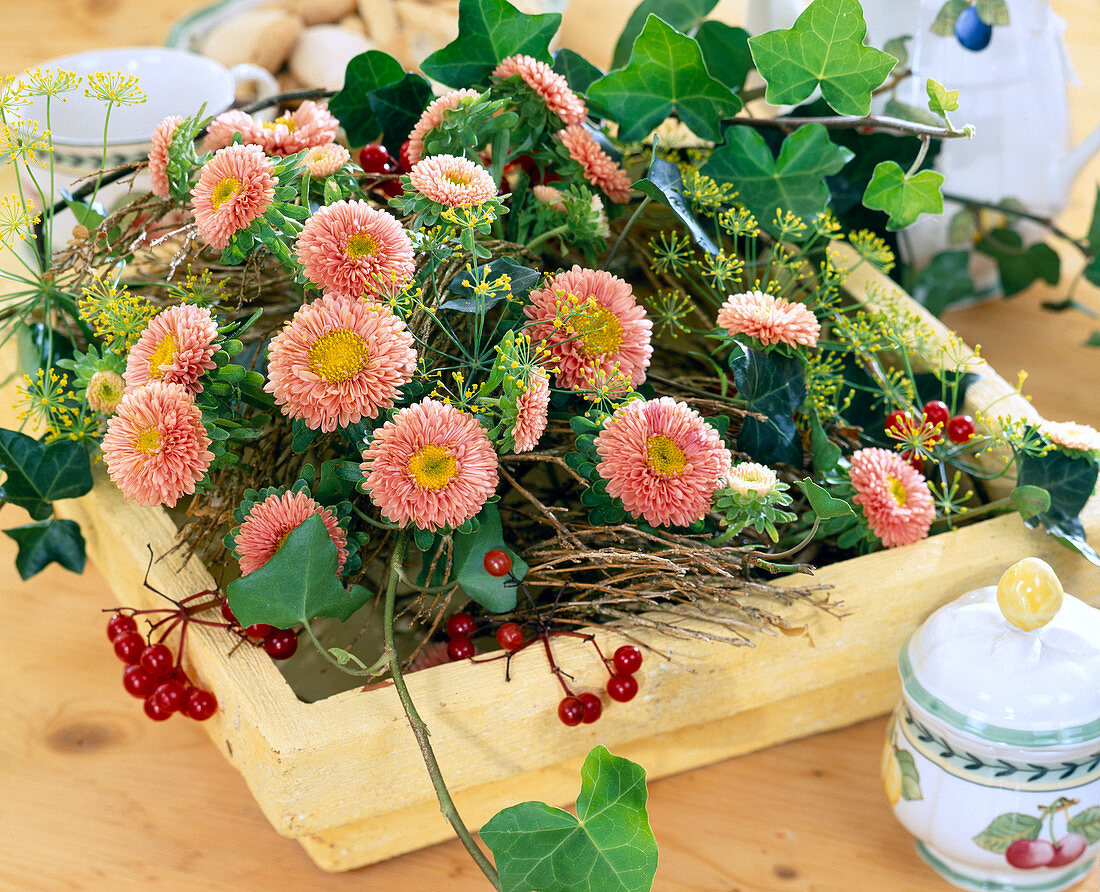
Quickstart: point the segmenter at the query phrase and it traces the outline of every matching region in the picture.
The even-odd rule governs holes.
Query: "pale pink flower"
[[[104,415],[110,415],[114,413],[120,403],[125,391],[125,382],[122,375],[110,370],[103,369],[94,373],[89,382],[85,395],[87,403],[92,410]]]
[[[237,231],[245,228],[271,206],[278,179],[271,174],[272,163],[257,145],[232,145],[217,151],[201,170],[198,182],[191,193],[195,220],[199,234],[215,249],[224,249]]]
[[[1089,452],[1100,452],[1100,432],[1088,425],[1071,421],[1067,422],[1060,422],[1044,421],[1040,426],[1040,432],[1052,443],[1070,451]]]
[[[216,350],[217,324],[209,309],[192,304],[182,304],[164,310],[152,319],[130,351],[124,376],[128,390],[137,387],[155,379],[181,384],[192,393],[202,392],[201,376],[216,365],[212,358]]]
[[[924,477],[897,454],[881,448],[866,448],[854,452],[850,459],[849,478],[856,492],[851,501],[860,506],[873,533],[889,548],[914,543],[926,537],[935,515],[934,503]]]
[[[183,119],[181,116],[170,116],[162,120],[154,130],[151,141],[152,146],[148,157],[152,193],[162,198],[168,198],[170,193],[167,173],[168,151],[176,129]]]
[[[471,103],[482,95],[478,91],[470,89],[461,89],[446,94],[430,103],[421,115],[408,137],[409,145],[407,155],[410,163],[414,163],[422,159],[425,154],[423,139],[443,122],[446,113]]]
[[[632,179],[610,156],[606,154],[586,128],[579,124],[571,124],[557,133],[557,137],[562,141],[573,160],[581,165],[585,179],[602,190],[615,203],[621,204],[629,202]]]
[[[320,516],[330,537],[338,552],[337,574],[342,570],[348,556],[347,538],[333,513],[302,492],[271,493],[264,501],[253,506],[235,534],[234,547],[238,555],[242,577],[260,568],[278,552],[291,532],[313,514]]]
[[[550,395],[549,378],[542,369],[534,369],[527,381],[524,391],[518,399],[516,422],[512,433],[515,453],[527,452],[535,448],[546,427]]]
[[[562,198],[562,192],[554,187],[542,184],[538,184],[533,186],[532,190],[535,198],[540,202],[549,206],[555,211],[562,212],[566,211]]]
[[[422,159],[414,165],[409,175],[412,187],[429,199],[447,207],[462,207],[478,205],[496,196],[499,191],[488,171],[466,158],[449,155],[438,155]]]
[[[324,107],[307,99],[299,108],[272,121],[265,122],[239,110],[231,110],[216,117],[208,127],[205,145],[207,150],[222,148],[231,144],[235,133],[240,133],[244,144],[259,145],[268,155],[290,155],[309,148],[333,143],[339,126],[337,119]]]
[[[350,154],[346,148],[334,143],[312,147],[305,154],[303,158],[303,165],[312,177],[321,179],[332,175],[347,163],[350,159]]]
[[[416,271],[412,241],[400,223],[388,212],[372,208],[368,202],[341,200],[317,210],[306,222],[297,240],[297,256],[307,278],[324,290],[355,296],[385,294],[402,285]]]
[[[243,144],[263,146],[262,122],[245,112],[238,109],[233,109],[219,115],[208,125],[204,143],[205,151],[214,151],[232,145],[236,133],[241,134]]]
[[[812,347],[816,346],[820,332],[820,325],[814,313],[803,305],[756,290],[730,296],[720,308],[717,319],[718,326],[726,329],[730,335],[747,334],[757,339],[764,345],[779,343]]]
[[[309,428],[329,432],[367,418],[376,418],[380,409],[391,407],[402,385],[412,380],[417,357],[412,338],[404,323],[383,305],[341,295],[328,295],[302,306],[270,344],[268,356],[268,380],[265,387],[289,418],[303,419]]]
[[[185,387],[179,384],[154,380],[141,387],[128,391],[119,404],[115,415],[108,420],[102,448],[108,473],[126,498],[145,506],[162,504],[172,508],[183,495],[194,493],[197,482],[203,479],[214,456],[208,449],[211,442],[202,421],[202,413]]]
[[[544,100],[549,109],[559,117],[565,125],[581,124],[587,116],[586,104],[569,88],[567,80],[548,65],[527,55],[516,55],[504,59],[491,74],[496,77],[504,80],[517,75]]]
[[[598,371],[607,377],[619,372],[634,385],[644,382],[652,351],[651,340],[652,323],[646,316],[644,308],[638,305],[629,284],[605,271],[584,269],[576,265],[571,270],[557,274],[543,288],[533,290],[524,311],[531,324],[528,333],[533,343],[541,343],[554,359],[557,366],[556,382],[560,388],[585,389]]]
[[[687,404],[665,397],[646,401],[636,400],[619,407],[607,421],[594,443],[600,458],[596,470],[607,482],[607,493],[621,500],[632,516],[644,518],[649,524],[687,526],[705,516],[711,506],[714,492],[721,487],[731,468],[731,457],[718,432]]]
[[[748,462],[742,462],[733,467],[727,477],[726,482],[727,488],[747,497],[751,495],[750,491],[755,492],[756,497],[765,497],[773,491],[778,481],[775,471],[764,465]]]
[[[403,409],[377,431],[364,453],[361,469],[366,477],[362,485],[387,519],[402,525],[413,523],[419,528],[434,531],[446,526],[456,528],[478,513],[498,484],[497,456],[485,432],[474,416],[432,399],[425,400]]]

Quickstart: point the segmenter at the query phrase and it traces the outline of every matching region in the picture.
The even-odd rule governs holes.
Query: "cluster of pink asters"
[[[338,120],[323,106],[308,100],[300,105],[298,109],[271,122],[266,122],[239,110],[232,110],[217,116],[208,128],[205,144],[207,150],[219,149],[232,144],[235,134],[240,133],[244,143],[260,146],[267,155],[291,155],[303,150],[333,143],[340,125]]]
[[[550,66],[527,55],[514,55],[503,60],[492,72],[492,76],[504,80],[518,75],[523,82],[542,98],[550,111],[557,115],[565,125],[581,124],[587,116],[586,104],[570,89],[565,78],[554,71]]]
[[[517,418],[512,434],[515,443],[514,452],[519,453],[533,450],[538,443],[546,427],[550,395],[549,378],[543,370],[535,369],[527,380],[524,391],[517,401]]]
[[[182,304],[164,310],[154,317],[130,351],[124,376],[127,388],[133,389],[156,379],[183,385],[191,394],[202,392],[201,376],[216,365],[212,358],[216,349],[217,325],[209,309],[192,304]]]
[[[926,537],[935,516],[935,507],[925,478],[898,455],[888,450],[876,448],[865,448],[852,453],[849,478],[856,493],[851,501],[860,506],[872,532],[889,548],[914,543]]]
[[[154,130],[151,141],[152,146],[149,155],[149,170],[151,181],[151,190],[154,195],[163,198],[169,197],[169,182],[167,173],[168,151],[177,127],[184,119],[179,116],[170,116],[161,121]]]
[[[802,304],[792,302],[757,290],[730,296],[718,311],[717,324],[731,335],[745,334],[755,338],[766,346],[774,344],[800,345],[810,347],[816,346],[820,333],[820,325],[814,313]]]
[[[477,91],[470,89],[460,89],[446,94],[432,101],[422,113],[408,137],[408,148],[405,153],[409,162],[414,163],[425,157],[424,138],[442,124],[447,113],[471,103],[482,95]]]
[[[447,207],[465,207],[479,205],[495,197],[499,191],[488,171],[468,159],[445,154],[424,158],[414,165],[409,175],[411,186],[430,200]]]

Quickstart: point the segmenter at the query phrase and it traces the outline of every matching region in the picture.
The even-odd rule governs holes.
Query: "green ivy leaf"
[[[93,487],[89,455],[87,449],[79,443],[68,440],[58,440],[48,444],[14,430],[0,429],[0,467],[7,476],[0,488],[0,499],[24,507],[35,520],[43,520],[51,514],[52,508],[48,503],[58,499],[73,498],[86,494]]]
[[[639,765],[611,754],[604,746],[597,746],[589,753],[581,770],[582,783],[577,802],[577,816],[540,802],[525,802],[499,812],[481,829],[481,837],[493,853],[505,892],[642,892],[651,889],[659,856],[646,811],[647,794],[644,771]]]
[[[368,96],[368,101],[375,120],[381,132],[382,142],[391,146],[396,156],[396,150],[407,138],[409,133],[417,122],[423,110],[433,98],[433,91],[428,81],[418,74],[409,72],[399,80],[373,90]]]
[[[604,75],[602,71],[578,53],[566,48],[557,50],[554,54],[553,71],[564,76],[572,91],[586,96],[589,86]]]
[[[692,236],[696,244],[712,255],[717,255],[719,247],[694,215],[683,196],[683,184],[681,172],[676,164],[657,157],[655,145],[649,169],[645,178],[634,183],[632,187],[669,208],[680,221]]]
[[[1060,260],[1058,255],[1047,243],[1039,242],[1025,248],[1020,234],[1010,229],[995,229],[977,243],[976,250],[994,259],[997,264],[1002,289],[1006,297],[1019,293],[1038,278],[1052,285],[1056,285],[1060,277]]]
[[[1009,495],[1009,499],[1012,504],[1025,520],[1040,516],[1049,510],[1051,506],[1051,498],[1049,492],[1041,487],[1029,485],[1015,487]]]
[[[226,590],[231,608],[243,626],[264,622],[280,628],[289,628],[319,616],[330,617],[345,621],[364,603],[351,595],[341,584],[337,575],[338,553],[319,514],[312,514],[288,535],[282,547],[259,569],[230,583]]]
[[[808,221],[824,210],[829,200],[829,190],[823,178],[838,173],[854,156],[853,152],[830,141],[827,130],[822,124],[810,124],[801,127],[785,139],[776,159],[762,136],[747,126],[731,126],[726,129],[724,143],[714,150],[700,172],[720,182],[731,182],[738,191],[740,201],[754,214],[761,225],[773,232],[776,210],[790,211]]]
[[[587,97],[596,112],[618,122],[620,139],[627,142],[642,139],[673,112],[697,135],[706,139],[718,140],[721,119],[731,116],[741,109],[742,103],[725,85],[708,74],[699,44],[651,14],[633,46],[628,64],[620,70],[613,71],[591,85]]]
[[[400,82],[405,76],[404,68],[398,60],[383,52],[376,50],[370,50],[353,58],[348,64],[343,88],[330,100],[329,109],[339,120],[347,135],[348,141],[353,146],[362,145],[375,139],[382,133],[382,128],[377,119],[371,104],[371,96],[374,91]]]
[[[16,567],[22,579],[27,580],[45,568],[49,563],[54,562],[77,574],[82,573],[86,562],[85,543],[78,524],[72,521],[51,518],[38,522],[4,530],[3,532],[18,544]]]
[[[941,7],[930,29],[932,33],[942,37],[953,37],[956,23],[959,16],[970,4],[968,0],[949,0]]]
[[[979,17],[985,24],[992,26],[1005,26],[1010,24],[1010,13],[1004,0],[976,0],[975,6]]]
[[[1093,252],[1100,252],[1100,187],[1098,185],[1090,224],[1086,237],[1087,244]]]
[[[1095,461],[1086,457],[1072,458],[1056,449],[1042,456],[1021,455],[1018,462],[1017,487],[1038,487],[1050,494],[1050,508],[1024,521],[1032,529],[1041,523],[1047,532],[1094,563],[1100,564],[1100,557],[1086,541],[1084,529],[1079,516],[1096,487],[1099,469]]]
[[[755,66],[748,46],[749,34],[742,28],[734,27],[718,21],[708,20],[701,24],[694,36],[700,47],[709,73],[716,79],[732,90],[737,91],[743,90],[746,79]]]
[[[823,475],[831,471],[838,465],[842,455],[841,449],[829,439],[816,412],[810,412],[809,416],[810,422],[810,443],[812,462],[815,473]]]
[[[943,251],[934,256],[929,264],[919,274],[913,292],[914,297],[930,312],[937,316],[941,315],[946,308],[959,301],[974,295],[977,290],[969,274],[968,268],[970,256],[968,250]]]
[[[929,78],[926,83],[926,90],[929,98],[928,107],[932,113],[942,118],[946,118],[946,113],[958,109],[959,90],[948,91],[942,84],[933,79]]]
[[[886,212],[889,216],[886,228],[890,231],[896,231],[910,226],[924,213],[943,214],[943,199],[940,189],[944,179],[944,175],[932,170],[923,170],[909,177],[896,162],[886,161],[878,164],[864,194],[863,203],[865,207]]]
[[[706,17],[717,4],[717,0],[643,0],[632,12],[616,44],[611,69],[621,69],[626,65],[636,39],[650,15],[655,15],[675,29],[683,34],[690,34],[700,27]]]
[[[883,47],[884,52],[888,53],[896,59],[896,66],[905,67],[908,61],[909,55],[906,42],[912,39],[912,35],[904,35],[892,38],[885,43]]]
[[[518,586],[509,583],[509,577],[493,577],[484,568],[484,556],[487,551],[497,549],[505,551],[512,560],[512,575],[521,581],[525,576],[529,566],[504,542],[499,509],[494,501],[485,505],[477,516],[478,526],[474,533],[455,533],[453,557],[454,577],[468,596],[491,612],[500,613],[514,609],[517,602]]]
[[[813,0],[789,30],[779,30],[749,38],[749,45],[758,70],[767,83],[765,99],[776,106],[803,103],[820,85],[822,97],[838,114],[864,116],[870,113],[871,92],[885,81],[896,64],[896,59],[888,53],[864,45],[867,28],[858,0]]]
[[[746,400],[747,411],[767,416],[766,422],[750,416],[745,418],[738,436],[738,448],[747,453],[756,461],[767,464],[784,462],[800,466],[802,458],[801,442],[792,415],[801,405],[806,393],[803,366],[797,357],[785,355],[777,351],[758,351],[735,341],[730,358],[730,364],[739,395]]]
[[[853,510],[847,501],[832,496],[827,490],[815,483],[808,477],[800,481],[794,481],[803,491],[817,517],[822,520],[853,515]]]
[[[895,754],[902,776],[901,797],[907,801],[919,800],[923,799],[919,781],[919,773],[912,753],[903,749],[898,749]]]
[[[1037,839],[1042,827],[1042,821],[1038,818],[1030,815],[1018,813],[1007,813],[999,816],[980,833],[973,837],[973,841],[982,848],[998,854],[1003,854],[1012,843],[1021,839]]]
[[[1100,806],[1093,806],[1068,819],[1068,829],[1085,837],[1089,845],[1094,844],[1100,840]]]
[[[450,87],[459,88],[487,84],[490,73],[506,57],[524,53],[548,64],[552,61],[547,47],[560,26],[561,15],[557,13],[526,15],[505,0],[460,0],[458,15],[458,35],[455,40],[428,56],[420,66],[425,75]]]

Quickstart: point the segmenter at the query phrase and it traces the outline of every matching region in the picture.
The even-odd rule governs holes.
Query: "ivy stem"
[[[917,155],[913,163],[905,175],[907,179],[915,175],[919,171],[930,147],[931,137],[926,134],[921,137],[921,145]]]
[[[560,225],[541,234],[534,239],[526,246],[529,251],[533,251],[544,243],[551,239],[569,232],[571,228],[570,224],[566,223]]]
[[[379,659],[369,666],[365,666],[361,669],[352,668],[338,661],[324,646],[316,636],[309,622],[304,622],[303,627],[316,649],[326,661],[348,675],[360,677],[374,677],[382,674],[389,662],[389,655],[386,651]]]
[[[623,242],[627,234],[651,200],[652,200],[648,194],[643,199],[620,233],[613,247],[604,262],[605,269],[611,263]]]
[[[409,538],[408,530],[402,530],[397,535],[390,561],[390,567],[385,596],[383,630],[394,685],[420,749],[443,814],[450,823],[464,846],[495,889],[502,890],[497,871],[475,841],[459,815],[444,781],[440,767],[430,744],[428,728],[419,715],[409,693],[402,674],[394,640],[394,617],[397,586],[401,577],[401,566],[407,550]]]
[[[759,128],[767,128],[794,129],[807,124],[821,124],[830,129],[848,129],[871,128],[887,130],[893,133],[944,139],[970,137],[970,133],[964,129],[959,131],[920,124],[888,116],[849,116],[753,118],[738,116],[722,120],[722,125],[739,124]]]

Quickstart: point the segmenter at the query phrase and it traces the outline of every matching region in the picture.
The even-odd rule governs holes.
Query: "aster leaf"
[[[370,50],[352,58],[347,65],[343,88],[330,100],[329,109],[339,120],[351,145],[361,145],[376,139],[382,132],[382,127],[377,118],[371,99],[374,91],[400,83],[405,77],[404,68],[398,60],[380,50]]]
[[[922,214],[943,214],[943,198],[940,190],[944,179],[943,174],[930,170],[923,170],[911,176],[907,175],[895,161],[885,161],[878,164],[863,196],[864,207],[888,213],[889,217],[886,227],[889,231],[901,230],[915,223]]]
[[[57,499],[75,498],[85,494],[92,489],[91,465],[88,450],[82,444],[69,440],[57,440],[48,444],[17,431],[0,428],[0,467],[7,476],[0,488],[0,499],[25,508],[35,520],[43,520],[52,513],[51,502]]]
[[[476,517],[477,524],[476,531],[469,533],[456,533],[454,537],[453,566],[454,579],[460,584],[466,595],[490,611],[497,613],[506,612],[516,608],[518,586],[510,582],[509,577],[497,577],[489,575],[484,566],[484,555],[490,550],[499,549],[505,552],[512,560],[511,576],[521,581],[526,575],[529,565],[504,542],[499,509],[495,502],[488,502]]]
[[[549,43],[560,26],[561,15],[557,13],[526,15],[505,0],[460,0],[458,15],[458,35],[454,41],[429,55],[420,66],[425,75],[453,88],[486,85],[493,69],[504,59],[517,54],[525,54],[550,65]]]
[[[683,183],[681,171],[676,164],[657,157],[655,144],[649,169],[646,177],[634,183],[632,187],[669,208],[689,232],[697,245],[712,255],[718,254],[719,247],[694,215],[683,196]]]
[[[827,490],[815,483],[808,477],[795,482],[804,492],[817,518],[824,520],[852,515],[853,510],[847,501],[832,496]]]
[[[595,746],[587,756],[581,770],[581,788],[576,805],[576,814],[535,801],[521,803],[499,812],[481,829],[481,836],[494,855],[504,892],[644,892],[652,887],[658,859],[657,845],[646,812],[647,793],[644,768],[628,760],[611,754],[604,746]]]
[[[74,573],[82,573],[86,562],[85,543],[78,524],[70,520],[60,520],[55,517],[2,531],[19,545],[16,560],[16,567],[23,581],[32,577],[54,561]]]
[[[641,139],[673,113],[699,137],[718,140],[721,119],[731,116],[741,109],[742,103],[730,89],[708,73],[699,44],[692,38],[680,33],[656,16],[650,15],[633,46],[628,64],[593,83],[588,92],[589,101],[595,111],[618,123],[620,140],[628,142]]]
[[[700,27],[706,17],[717,4],[717,0],[643,0],[632,13],[619,37],[613,55],[612,68],[617,69],[623,67],[629,59],[633,45],[650,15],[655,15],[683,34],[690,34]]]
[[[748,43],[758,70],[767,83],[765,100],[773,105],[791,105],[803,102],[819,87],[823,98],[838,114],[864,116],[870,113],[871,92],[883,83],[898,61],[888,53],[865,45],[867,26],[858,0],[813,0],[797,19],[791,29],[773,31],[749,39]]]

